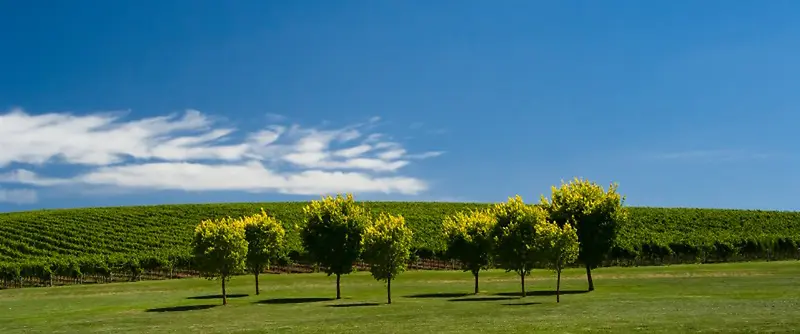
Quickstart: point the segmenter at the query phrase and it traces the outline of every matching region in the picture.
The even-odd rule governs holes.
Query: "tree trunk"
[[[525,281],[525,277],[524,273],[520,275],[521,277],[521,295],[522,297],[526,297]]]
[[[254,274],[255,278],[255,283],[256,295],[258,295],[260,294],[259,287],[259,274],[257,270]]]
[[[226,277],[224,276],[222,276],[222,291],[223,305],[227,305],[226,285]]]
[[[340,274],[336,274],[336,300],[341,299],[340,288],[340,279],[341,275]]]
[[[391,304],[391,281],[392,279],[390,274],[387,283],[387,294],[388,304]]]
[[[589,265],[587,263],[586,268],[588,284],[588,291],[594,291],[594,286],[591,274],[591,269]]]
[[[480,272],[477,271],[473,272],[474,278],[474,294],[478,294],[479,292],[479,273]]]
[[[561,270],[559,267],[557,270],[557,288],[556,293],[557,299],[557,303],[560,303],[560,282]]]

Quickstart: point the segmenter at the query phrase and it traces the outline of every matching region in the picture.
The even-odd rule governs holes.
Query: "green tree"
[[[241,221],[230,218],[224,218],[219,220],[206,220],[197,225],[192,243],[193,252],[198,269],[209,279],[220,277],[222,284],[222,293],[223,305],[227,305],[226,282],[233,275],[242,271],[245,267],[245,260],[247,255],[248,247]]]
[[[560,225],[569,224],[576,228],[580,247],[578,259],[586,268],[589,291],[594,291],[594,286],[590,270],[600,265],[612,248],[620,223],[627,218],[627,209],[623,207],[624,197],[617,193],[618,184],[611,184],[606,192],[601,185],[586,180],[576,178],[568,183],[562,182],[560,187],[552,187],[551,199],[542,196],[541,205],[548,213],[550,219]]]
[[[557,274],[557,287],[556,292],[557,302],[560,302],[560,283],[561,273],[564,267],[576,260],[579,252],[579,244],[577,235],[575,230],[571,224],[564,224],[561,228],[555,222],[544,222],[536,225],[536,231],[538,243],[537,249],[540,251],[543,262],[547,267],[554,270]]]
[[[494,243],[492,232],[497,222],[495,215],[489,210],[476,210],[467,212],[459,212],[451,216],[445,217],[443,224],[444,233],[447,244],[446,254],[448,258],[455,259],[460,262],[464,271],[470,271],[474,277],[474,293],[479,294],[479,271],[488,268],[492,262],[492,250]]]
[[[381,214],[374,222],[366,227],[362,240],[364,260],[370,265],[370,271],[374,279],[387,282],[387,294],[388,304],[391,304],[391,281],[398,275],[405,270],[411,254],[412,231],[405,224],[404,217],[387,214]]]
[[[525,278],[537,264],[540,260],[537,248],[537,238],[535,226],[546,221],[547,213],[539,207],[525,204],[519,195],[513,198],[509,198],[508,202],[496,204],[493,209],[496,221],[492,234],[495,244],[495,262],[507,271],[515,271],[521,278],[522,297],[526,297]]]
[[[255,276],[255,283],[256,295],[260,294],[259,285],[259,274],[286,255],[285,238],[285,231],[283,227],[276,218],[268,215],[262,209],[260,214],[256,214],[251,216],[246,216],[242,218],[245,232],[245,238],[248,244],[248,249],[246,259],[246,269]]]
[[[340,285],[341,275],[353,272],[355,265],[361,254],[361,241],[363,231],[370,219],[368,212],[360,205],[355,202],[351,194],[345,196],[339,195],[335,197],[328,196],[319,201],[313,201],[303,209],[304,215],[304,224],[301,231],[301,237],[303,245],[312,261],[323,267],[328,276],[336,274],[336,299],[341,299]]]

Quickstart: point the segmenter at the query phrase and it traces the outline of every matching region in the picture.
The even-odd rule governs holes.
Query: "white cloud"
[[[427,190],[425,182],[415,178],[396,175],[386,176],[379,173],[396,173],[413,159],[421,159],[439,156],[440,151],[409,155],[400,143],[382,141],[383,134],[362,132],[380,118],[374,117],[368,123],[335,129],[304,128],[298,125],[269,125],[248,133],[240,134],[233,128],[216,126],[217,122],[196,110],[189,110],[182,115],[173,114],[124,122],[122,113],[103,113],[84,115],[61,113],[31,115],[17,109],[0,116],[0,183],[14,183],[45,187],[81,184],[93,186],[155,189],[268,191],[292,194],[317,194],[335,192],[372,192],[414,194]],[[78,166],[85,171],[65,177],[48,177],[46,169],[53,164]],[[6,169],[12,163],[26,166],[12,170]]]
[[[258,192],[276,192],[288,194],[314,195],[339,192],[377,192],[411,194],[416,194],[427,189],[426,184],[419,180],[407,177],[373,177],[364,173],[352,172],[310,170],[291,173],[278,173],[264,167],[260,162],[252,161],[239,164],[226,164],[216,165],[181,162],[164,162],[102,167],[87,173],[67,179],[40,177],[33,172],[26,170],[18,170],[3,176],[0,180],[38,186],[69,185],[78,184],[102,186],[114,185],[123,187],[168,190],[206,191],[211,190],[234,190]]]
[[[42,164],[53,159],[62,159],[65,163],[87,165],[105,165],[123,162],[127,158],[177,160],[204,159],[236,160],[246,153],[248,148],[247,144],[227,145],[216,145],[215,141],[230,134],[234,129],[208,129],[212,122],[196,110],[188,110],[181,119],[171,115],[144,119],[125,123],[117,122],[122,116],[108,113],[80,116],[65,114],[28,115],[19,109],[0,116],[0,146],[4,148],[0,153],[0,168],[12,162]],[[173,134],[181,131],[194,131],[202,133],[196,135],[178,136]]]
[[[408,155],[407,158],[412,159],[425,159],[430,158],[437,157],[445,153],[442,151],[431,151],[429,152],[424,152],[426,153]]]
[[[4,189],[0,188],[0,203],[5,202],[5,203],[20,204],[30,204],[38,201],[37,191],[30,189]]]
[[[374,143],[380,141],[380,138],[384,137],[384,135],[379,133],[375,133],[367,136],[365,143]]]
[[[365,144],[345,149],[339,150],[333,153],[336,156],[347,158],[352,158],[360,156],[366,153],[373,148],[369,145]]]
[[[378,155],[379,158],[387,160],[397,159],[405,155],[406,153],[405,149],[401,149],[397,148],[399,149],[393,149],[383,152]]]

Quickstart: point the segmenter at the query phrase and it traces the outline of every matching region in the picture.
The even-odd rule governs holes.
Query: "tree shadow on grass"
[[[175,312],[186,311],[199,310],[210,309],[219,305],[186,305],[184,306],[179,306],[159,308],[147,309],[146,312]]]
[[[509,306],[521,306],[534,305],[538,305],[543,303],[537,302],[526,302],[524,303],[506,303],[502,305]]]
[[[473,294],[465,293],[429,293],[425,294],[419,294],[403,296],[406,298],[455,298],[467,296]]]
[[[456,302],[471,302],[490,301],[494,301],[507,300],[516,299],[518,298],[506,297],[475,297],[471,298],[462,298],[450,299],[447,301]]]
[[[552,290],[550,291],[527,291],[526,296],[556,296],[556,291]],[[560,291],[560,295],[580,294],[587,293],[590,291],[584,290],[564,290]],[[504,292],[500,293],[495,293],[495,295],[502,296],[517,296],[517,297],[521,296],[521,292]]]
[[[341,308],[356,307],[376,306],[377,306],[381,305],[377,303],[354,303],[350,304],[341,304],[327,305],[327,307]]]
[[[300,298],[277,298],[258,301],[255,303],[262,304],[289,304],[308,303],[328,301],[336,300],[333,298],[305,297],[302,297]]]
[[[222,295],[220,294],[218,295],[209,295],[197,296],[187,297],[187,299],[201,300],[214,299],[222,299]],[[240,298],[250,296],[247,294],[227,294],[226,297],[229,298]]]

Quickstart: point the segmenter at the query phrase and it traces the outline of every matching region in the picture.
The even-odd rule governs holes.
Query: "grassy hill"
[[[271,202],[267,203],[194,204],[47,210],[0,214],[0,263],[26,261],[56,257],[107,256],[115,255],[128,256],[145,253],[187,254],[194,227],[203,219],[258,213],[262,208],[279,219],[289,230],[289,241],[296,255],[303,252],[294,225],[301,222],[302,208],[307,202]],[[724,261],[757,258],[783,258],[797,256],[797,246],[800,242],[800,212],[630,207],[630,221],[620,227],[617,245],[608,261],[615,263]],[[459,211],[487,205],[471,203],[386,202],[363,202],[373,212],[387,212],[403,215],[414,232],[414,245],[419,256],[430,257],[444,248],[439,227],[443,217]]]

